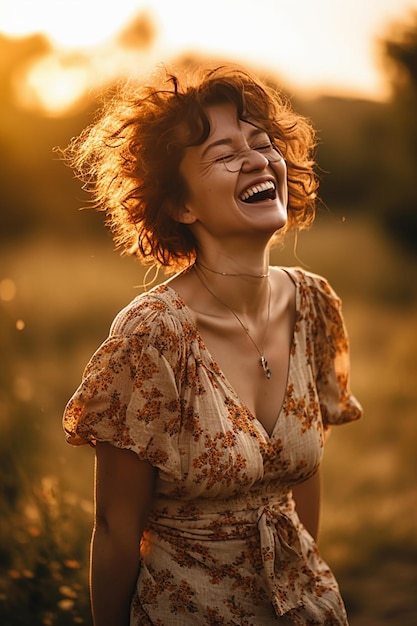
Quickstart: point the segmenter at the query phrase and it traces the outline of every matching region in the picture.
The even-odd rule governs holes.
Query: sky
[[[0,33],[17,38],[39,31],[49,37],[56,50],[25,72],[26,92],[22,89],[21,99],[37,97],[41,106],[59,109],[74,100],[94,83],[119,73],[131,75],[149,72],[157,63],[166,62],[183,52],[197,52],[234,61],[274,72],[287,85],[307,94],[328,93],[378,99],[386,98],[388,91],[378,58],[378,39],[387,34],[390,23],[406,21],[412,10],[417,10],[417,0],[147,0],[0,0]],[[138,54],[119,47],[117,36],[140,13],[147,15],[156,26],[156,35],[151,47],[138,59]],[[82,52],[74,57],[74,51]]]

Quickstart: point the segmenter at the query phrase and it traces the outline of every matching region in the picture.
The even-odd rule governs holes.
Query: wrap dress
[[[348,343],[338,298],[325,279],[298,268],[284,268],[296,285],[296,315],[285,398],[271,436],[242,402],[206,348],[185,302],[166,282],[137,297],[115,318],[108,337],[87,364],[81,384],[66,407],[63,423],[68,443],[75,445],[100,441],[131,450],[158,469],[154,502],[140,546],[141,567],[131,607],[131,626],[269,626],[275,624],[346,626],[346,612],[333,574],[321,557],[313,539],[297,517],[291,487],[316,473],[322,458],[325,431],[329,426],[356,420],[361,414],[361,406],[349,391]]]

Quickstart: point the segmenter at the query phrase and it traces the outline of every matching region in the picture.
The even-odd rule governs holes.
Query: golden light
[[[110,11],[108,4],[98,9],[94,2],[55,3],[51,0],[42,0],[36,4],[36,12],[32,2],[17,0],[25,9],[20,16],[16,10],[6,11],[10,4],[9,0],[5,0],[5,4],[0,4],[0,31],[7,32],[8,37],[28,36],[33,32],[40,32],[50,41],[50,49],[43,54],[28,58],[27,62],[18,66],[13,72],[13,88],[15,99],[21,107],[39,111],[49,116],[59,116],[73,110],[87,95],[119,78],[146,73],[161,60],[158,52],[155,57],[155,31],[151,12],[144,10],[138,14],[138,2],[134,0],[123,0],[121,10],[114,16],[114,6]]]
[[[0,31],[15,37],[20,37],[35,33],[44,33],[56,47],[81,48],[87,48],[96,46],[119,30],[133,14],[141,10],[144,3],[139,0],[120,0],[116,3],[85,0],[2,0],[0,4]]]
[[[73,108],[84,96],[88,88],[88,69],[84,63],[67,62],[54,53],[41,58],[33,63],[29,64],[14,76],[14,88],[16,100],[23,108],[31,109],[35,108],[49,115],[60,115]]]
[[[17,288],[15,283],[12,279],[6,278],[0,281],[0,300],[7,302],[11,302],[15,297],[17,292]]]
[[[42,110],[49,115],[61,115],[74,106],[87,92],[122,76],[146,74],[155,64],[165,62],[182,53],[198,53],[218,59],[225,58],[275,73],[289,89],[310,94],[325,93],[384,99],[389,93],[376,59],[375,39],[383,34],[383,27],[394,19],[404,19],[413,7],[417,8],[417,0],[352,0],[345,2],[334,0],[256,0],[211,0],[205,4],[191,0],[148,0],[118,0],[117,4],[95,0],[0,0],[0,31],[10,36],[21,36],[36,32],[45,34],[52,43],[53,49],[47,56],[37,59],[16,74],[14,84],[21,105]],[[149,40],[138,44],[133,30],[133,38],[123,38],[133,20],[144,14],[156,27]]]

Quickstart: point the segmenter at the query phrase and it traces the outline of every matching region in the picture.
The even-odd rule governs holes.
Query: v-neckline
[[[286,381],[284,397],[273,427],[270,434],[254,413],[240,398],[238,394],[218,363],[213,357],[204,340],[194,320],[190,309],[181,295],[172,287],[168,283],[163,283],[158,287],[163,287],[172,293],[177,300],[181,303],[182,309],[188,321],[193,327],[200,346],[206,354],[212,366],[220,377],[240,407],[244,408],[253,420],[262,429],[269,441],[272,439],[283,411],[286,405],[288,388],[290,384],[292,370],[294,357],[293,358],[295,342],[296,323],[294,322],[293,330],[291,339]],[[289,277],[295,285],[295,321],[299,308],[299,284],[288,268],[281,268]],[[155,290],[159,289],[156,286]]]

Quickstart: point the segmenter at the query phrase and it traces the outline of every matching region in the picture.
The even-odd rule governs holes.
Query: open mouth
[[[251,186],[240,195],[240,200],[246,203],[254,203],[261,202],[265,200],[271,200],[275,199],[276,195],[276,189],[275,185],[273,181],[268,181]]]

